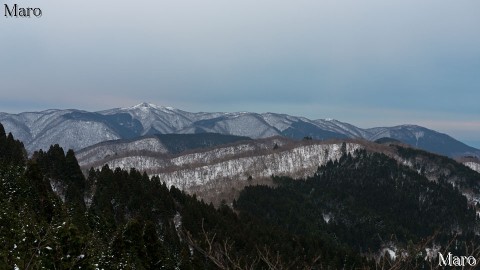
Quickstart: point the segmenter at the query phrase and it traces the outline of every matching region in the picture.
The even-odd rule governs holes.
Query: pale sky
[[[94,111],[116,107],[132,106],[143,101],[190,111],[242,111],[287,113],[312,119],[333,118],[362,127],[389,126],[400,124],[417,124],[445,133],[480,149],[480,0],[413,1],[409,0],[330,0],[228,0],[139,0],[135,1],[51,0],[3,0],[3,4],[42,8],[41,18],[0,18],[0,111],[13,113],[58,108],[74,108]]]

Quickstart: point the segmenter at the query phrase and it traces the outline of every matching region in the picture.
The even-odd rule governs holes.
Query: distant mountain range
[[[391,127],[379,127],[363,129],[350,124],[330,119],[311,120],[306,118],[275,113],[257,113],[247,112],[225,113],[220,112],[208,113],[204,112],[196,113],[188,112],[173,108],[154,105],[147,103],[143,103],[127,108],[119,108],[95,112],[91,112],[73,109],[65,110],[49,110],[38,112],[27,112],[16,114],[0,113],[0,122],[4,125],[7,132],[11,132],[14,136],[25,143],[26,148],[30,153],[39,149],[47,149],[53,144],[58,144],[64,148],[78,150],[106,141],[121,139],[133,139],[142,136],[158,134],[184,134],[215,133],[248,137],[254,139],[281,136],[296,139],[307,137],[324,140],[329,139],[361,138],[372,141],[383,138],[391,138],[424,150],[452,157],[461,156],[480,156],[480,150],[469,146],[447,135],[417,125],[403,125]]]

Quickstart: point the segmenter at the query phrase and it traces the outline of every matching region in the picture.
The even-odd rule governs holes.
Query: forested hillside
[[[357,152],[355,157],[346,154],[338,161],[320,167],[314,176],[305,180],[295,180],[287,178],[274,178],[278,186],[274,188],[259,186],[245,188],[235,206],[241,213],[246,212],[270,224],[278,226],[290,232],[312,238],[326,239],[334,244],[348,246],[361,254],[373,251],[380,251],[385,248],[391,249],[398,256],[409,249],[409,243],[417,243],[435,234],[434,242],[438,245],[445,247],[450,239],[455,238],[459,241],[478,241],[477,233],[477,220],[474,207],[467,204],[467,199],[448,183],[440,181],[436,183],[383,155],[362,150]]]
[[[168,187],[157,177],[152,178],[134,169],[128,171],[106,167],[90,170],[87,177],[82,174],[73,151],[66,151],[56,144],[45,151],[36,151],[29,160],[21,142],[4,133],[0,124],[0,269],[343,269],[403,269],[434,266],[439,262],[426,260],[426,248],[436,248],[441,252],[451,251],[456,254],[473,254],[478,257],[477,220],[474,209],[458,191],[447,182],[432,182],[416,172],[383,155],[362,151],[343,155],[339,160],[320,167],[313,177],[303,180],[275,178],[275,187],[258,186],[246,188],[232,206],[224,204],[216,208],[174,187]],[[385,256],[385,250],[394,252],[394,256]]]
[[[21,143],[8,136],[3,135],[0,140],[2,146],[0,154],[0,206],[2,210],[0,217],[0,269],[82,269],[225,269],[237,266],[242,268],[269,269],[273,263],[278,266],[290,266],[300,269],[316,265],[338,266],[344,263],[340,259],[349,254],[349,264],[368,265],[366,260],[344,248],[331,250],[317,249],[319,244],[248,216],[239,216],[225,204],[218,209],[186,194],[174,187],[168,188],[157,178],[151,179],[137,171],[112,170],[106,166],[100,170],[91,170],[87,178],[83,177],[72,150],[65,153],[57,144],[46,151],[35,152],[31,159],[27,160]],[[331,258],[326,254],[344,254]],[[322,260],[317,259],[322,254]]]

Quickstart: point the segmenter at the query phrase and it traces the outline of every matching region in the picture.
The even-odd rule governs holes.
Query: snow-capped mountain
[[[407,144],[427,151],[452,157],[465,156],[471,155],[472,156],[480,156],[480,150],[469,146],[445,134],[416,125],[399,125],[401,126],[388,127],[384,127],[365,129],[369,134],[369,136],[365,138],[372,141],[382,138],[393,138]]]
[[[147,103],[142,103],[128,108],[119,108],[95,112],[90,112],[79,110],[48,110],[40,112],[28,112],[17,114],[0,113],[0,122],[5,126],[5,130],[24,142],[27,149],[30,153],[39,149],[47,149],[53,144],[58,144],[64,148],[78,150],[107,140],[128,139],[146,135],[175,133],[179,134],[214,133],[243,136],[256,139],[277,136],[283,136],[296,139],[307,137],[315,139],[348,138],[361,138],[369,140],[374,140],[384,137],[390,137],[425,150],[449,156],[456,156],[467,155],[480,156],[480,150],[468,146],[446,135],[423,127],[408,125],[363,129],[347,123],[329,119],[311,120],[307,118],[274,113],[256,113],[248,112],[226,113],[219,112],[211,113],[202,112],[194,113]]]

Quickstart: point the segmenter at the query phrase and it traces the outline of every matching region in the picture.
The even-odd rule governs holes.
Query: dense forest
[[[292,233],[319,239],[342,246],[347,246],[362,254],[379,250],[386,244],[396,245],[396,249],[407,250],[409,242],[414,244],[435,234],[435,242],[445,244],[454,237],[458,240],[478,240],[474,233],[477,229],[477,220],[474,207],[468,205],[466,198],[459,193],[457,189],[445,182],[434,183],[423,176],[381,154],[358,151],[355,157],[344,155],[339,161],[331,162],[319,168],[315,175],[305,180],[298,180],[277,177],[273,179],[278,185],[274,188],[263,186],[248,187],[243,190],[235,206],[241,213],[246,212],[266,222],[280,227]]]
[[[303,180],[275,177],[273,186],[248,186],[231,205],[222,204],[218,209],[174,187],[168,187],[157,177],[150,178],[145,174],[133,169],[129,171],[109,168],[91,169],[86,177],[81,171],[73,151],[65,151],[56,144],[45,151],[37,151],[29,159],[22,144],[0,127],[0,269],[376,269],[406,269],[436,266],[439,262],[426,259],[425,248],[439,246],[440,252],[479,255],[478,222],[474,209],[454,186],[444,181],[435,182],[381,154],[360,151],[318,168],[314,176]],[[386,247],[395,252],[396,256],[381,256]]]

